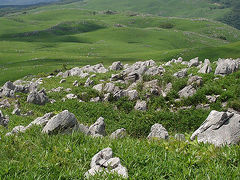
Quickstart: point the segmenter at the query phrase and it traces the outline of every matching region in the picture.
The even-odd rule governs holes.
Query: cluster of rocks
[[[93,156],[92,161],[91,159],[90,169],[85,173],[85,177],[88,178],[92,177],[90,176],[94,176],[97,174],[103,174],[103,175],[107,173],[115,173],[122,177],[127,179],[128,177],[128,173],[127,168],[121,165],[121,162],[119,158],[117,157],[113,157],[113,153],[111,148],[105,148]]]
[[[7,127],[7,126],[9,122],[9,117],[8,116],[4,116],[4,115],[0,109],[0,125],[5,126],[3,127]]]

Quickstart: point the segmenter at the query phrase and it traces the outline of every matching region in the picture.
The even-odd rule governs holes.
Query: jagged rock
[[[106,135],[105,128],[105,124],[104,119],[105,118],[102,117],[98,118],[96,122],[89,127],[89,131],[90,135],[94,136],[95,137],[101,137]]]
[[[137,88],[137,83],[135,82],[131,84],[127,89],[128,90],[133,90]]]
[[[91,97],[90,102],[100,102],[101,101],[100,97],[94,97],[96,98],[92,98]]]
[[[159,81],[157,80],[153,80],[151,81],[145,82],[143,85],[143,90],[146,90],[144,91],[148,90],[151,94],[155,95],[159,95],[161,91],[161,89],[158,85]]]
[[[162,91],[162,96],[165,97],[166,97],[169,92],[171,91],[172,87],[172,83],[168,83],[166,86],[164,91]]]
[[[119,61],[115,62],[113,62],[111,66],[108,68],[111,70],[116,70],[114,71],[121,70],[123,69],[123,66],[121,62]]]
[[[183,89],[178,92],[178,93],[181,98],[184,97],[186,98],[192,96],[196,93],[196,89],[191,85],[189,85],[183,88]]]
[[[5,97],[3,96],[8,97],[13,97],[14,95],[15,86],[11,81],[7,81],[9,82],[6,82],[0,91],[0,97]]]
[[[61,79],[59,83],[63,83],[66,82],[66,79]]]
[[[236,60],[228,59],[219,59],[217,63],[217,66],[215,72],[216,75],[227,75],[232,73],[238,70],[239,66],[238,62]]]
[[[195,58],[190,60],[188,64],[188,67],[193,67],[193,66],[197,67],[199,64],[199,58],[197,57]]]
[[[220,95],[212,95],[214,96],[207,95],[206,98],[207,98],[209,103],[215,103],[218,97],[220,97]]]
[[[77,99],[77,95],[73,94],[67,94],[66,97],[68,99]]]
[[[73,83],[73,87],[74,86],[78,87],[79,85],[77,80],[76,79]]]
[[[104,173],[102,174],[109,173],[116,173],[124,178],[128,178],[128,172],[126,168],[122,166],[119,158],[118,157],[114,157],[113,159],[113,153],[111,148],[106,148],[102,150],[95,155],[93,157],[90,165],[91,169],[85,173],[85,177],[88,178],[95,175],[99,173]]]
[[[183,78],[187,76],[187,73],[188,69],[186,68],[184,69],[183,69],[173,74],[175,75],[172,75],[178,78]]]
[[[158,67],[155,66],[151,67],[145,72],[145,75],[149,75],[153,76],[158,75],[162,75],[165,71],[165,70],[162,66]]]
[[[113,98],[115,99],[119,99],[119,98],[127,96],[127,91],[125,90],[121,90],[117,91],[117,92],[113,94]]]
[[[63,87],[59,87],[51,89],[51,92],[59,92],[63,90]]]
[[[21,126],[17,126],[13,128],[11,132],[9,132],[4,136],[9,136],[20,133],[24,133],[26,130],[26,128],[25,127],[20,125]]]
[[[54,115],[52,112],[50,113],[46,113],[44,116],[36,118],[36,119],[29,124],[26,128],[27,129],[33,126],[34,125],[45,126],[48,122]]]
[[[47,103],[48,101],[48,96],[47,98],[46,94],[44,90],[42,90],[38,92],[36,91],[34,91],[29,94],[27,98],[27,102],[30,103],[36,104],[39,105],[43,105]]]
[[[204,73],[204,74],[212,72],[212,69],[210,65],[210,61],[207,59],[205,59],[204,63],[200,70],[199,69],[198,73]]]
[[[8,116],[4,116],[4,115],[0,109],[0,125],[5,126],[3,127],[7,127],[7,126],[9,122],[9,117]]]
[[[120,90],[119,87],[116,86],[112,83],[106,83],[105,88],[104,86],[103,91],[104,91],[108,93],[112,93],[113,94]]]
[[[176,134],[175,137],[176,140],[181,141],[185,141],[186,139],[185,140],[185,135],[183,134]]]
[[[132,72],[128,74],[126,75],[128,76],[124,77],[124,80],[132,83],[133,82],[137,81],[140,77],[140,75],[139,74],[135,72]]]
[[[103,101],[105,102],[108,102],[110,98],[111,94],[109,93],[105,94],[104,95]]]
[[[70,70],[68,70],[62,74],[62,77],[65,78],[69,77],[71,74]]]
[[[134,100],[138,98],[138,94],[137,90],[129,90],[131,91],[127,91],[127,95],[129,98],[129,100]]]
[[[198,76],[193,76],[189,78],[188,81],[188,85],[190,85],[201,86],[203,83],[202,77]]]
[[[19,108],[15,108],[12,112],[12,115],[21,115],[21,110]]]
[[[90,76],[86,81],[84,85],[84,87],[88,87],[92,85],[93,85],[93,80],[91,80]]]
[[[75,115],[71,113],[67,110],[63,111],[57,115],[51,118],[44,127],[42,131],[44,133],[51,134],[58,133],[62,133],[71,131],[74,127],[78,125],[77,119],[76,119]]]
[[[98,84],[94,86],[93,85],[93,89],[94,89],[99,92],[102,92],[103,90],[103,84]]]
[[[240,115],[238,114],[226,112],[219,112],[214,110],[210,112],[210,113],[206,120],[203,123],[192,135],[190,139],[193,140],[197,137],[198,142],[210,143],[215,145],[216,146],[228,145],[235,144],[239,144],[240,140]]]
[[[155,124],[151,127],[151,131],[147,138],[149,139],[154,138],[164,139],[168,139],[168,135],[169,137],[167,130],[160,124],[157,123]]]
[[[7,108],[11,107],[11,105],[7,99],[5,99],[1,101],[0,104],[0,108]]]
[[[86,126],[82,124],[79,124],[76,128],[77,131],[81,132],[86,135],[90,134],[89,133],[89,128]]]
[[[119,129],[118,129],[111,134],[110,137],[110,138],[115,139],[124,138],[126,135],[126,130],[123,128]]]
[[[142,101],[138,100],[134,108],[136,110],[142,111],[146,111],[147,109],[147,102],[146,101]]]

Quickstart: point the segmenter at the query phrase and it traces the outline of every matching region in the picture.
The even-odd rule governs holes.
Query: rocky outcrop
[[[113,62],[111,66],[109,68],[110,70],[119,71],[117,70],[122,70],[123,68],[123,64],[119,61],[115,62]]]
[[[22,85],[16,85],[10,81],[8,81],[8,83],[7,81],[1,89],[0,87],[0,97],[14,97],[14,96],[16,92],[27,93],[29,92],[29,87],[30,89],[29,85],[24,86]]]
[[[105,118],[102,117],[98,118],[96,122],[89,127],[89,134],[94,137],[102,137],[106,135],[105,128],[105,124],[104,119]]]
[[[126,168],[122,166],[119,158],[117,157],[113,157],[113,153],[111,148],[106,148],[102,150],[95,155],[93,157],[90,165],[91,169],[86,172],[85,175],[86,178],[89,178],[97,174],[102,173],[103,175],[106,173],[116,173],[123,178],[128,178],[128,172]]]
[[[189,85],[183,88],[183,89],[178,92],[178,93],[181,99],[182,97],[187,98],[193,96],[196,92],[196,90],[193,85]]]
[[[199,59],[198,57],[195,58],[190,60],[188,64],[188,67],[194,67],[195,66],[196,67],[200,64]]]
[[[44,116],[36,118],[36,119],[29,124],[26,128],[27,129],[28,129],[35,125],[41,126],[45,126],[48,122],[53,116],[55,114],[51,113],[46,113]]]
[[[36,104],[39,105],[44,105],[48,102],[48,98],[46,94],[45,90],[40,90],[42,91],[34,91],[29,94],[27,98],[27,102],[30,103]]]
[[[42,131],[44,133],[51,134],[62,133],[71,132],[78,124],[78,122],[74,114],[70,113],[68,110],[64,110],[66,111],[63,111],[57,115],[51,118],[44,127]]]
[[[18,134],[19,133],[23,133],[27,130],[26,129],[25,127],[20,125],[21,126],[17,126],[13,128],[11,132],[9,132],[4,136],[9,136]]]
[[[147,138],[149,139],[154,138],[164,139],[168,139],[169,136],[167,130],[160,124],[157,123],[155,124],[151,127],[151,131]]]
[[[172,76],[179,78],[183,78],[187,76],[187,73],[188,69],[186,68],[184,69],[183,69],[173,74],[175,75]]]
[[[198,72],[199,73],[203,73],[204,74],[212,72],[212,69],[210,65],[210,61],[207,59],[206,58],[203,65]]]
[[[210,143],[215,145],[216,146],[229,145],[234,144],[238,144],[240,141],[240,115],[235,113],[223,112],[219,112],[214,110],[210,112],[210,113],[206,120],[203,123],[192,135],[190,139],[193,140],[197,137],[198,142]]]
[[[217,66],[215,72],[216,75],[227,75],[232,73],[238,70],[239,68],[239,62],[238,64],[237,60],[229,59],[219,59],[217,63]]]

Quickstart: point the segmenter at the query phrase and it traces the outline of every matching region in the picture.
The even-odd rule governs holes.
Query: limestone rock
[[[197,137],[198,142],[210,143],[215,145],[216,146],[228,145],[235,144],[239,144],[240,140],[240,115],[235,113],[223,112],[219,112],[214,110],[210,112],[210,113],[206,120],[203,123],[191,136],[191,140],[193,140]]]
[[[47,103],[48,101],[48,96],[47,98],[46,94],[44,90],[42,90],[38,92],[36,91],[34,91],[29,94],[27,98],[27,102],[30,103],[36,104],[39,105],[43,105]]]
[[[169,137],[167,130],[160,124],[157,123],[155,124],[151,127],[151,131],[147,138],[149,139],[154,138],[164,139],[168,139],[168,135]]]
[[[199,73],[204,73],[204,74],[212,72],[212,69],[210,65],[210,61],[207,59],[206,58],[203,65],[198,72]]]
[[[118,129],[111,134],[110,137],[110,138],[115,139],[124,138],[126,135],[126,130],[123,128],[119,129]]]
[[[197,57],[195,58],[190,60],[188,64],[188,67],[193,67],[193,66],[197,67],[199,64],[199,58]]]
[[[106,135],[105,129],[105,125],[104,118],[102,117],[100,117],[96,122],[89,127],[89,131],[90,135],[95,136],[93,137],[104,136]]]
[[[9,117],[5,116],[4,115],[0,109],[0,125],[5,126],[3,127],[7,127],[7,126],[9,122]]]
[[[68,131],[73,129],[74,127],[78,125],[77,119],[76,119],[75,115],[71,113],[67,110],[66,110],[64,111],[63,111],[57,115],[51,118],[44,127],[42,131],[43,133],[52,134],[57,133],[68,132]]]
[[[110,70],[119,71],[117,70],[122,70],[123,68],[123,64],[119,61],[115,62],[113,62],[111,66],[109,68]]]
[[[194,95],[196,93],[196,89],[191,85],[189,85],[183,88],[183,89],[178,92],[179,96],[182,98],[183,97],[187,98]]]
[[[175,75],[172,75],[178,78],[183,78],[187,76],[187,73],[188,69],[184,68],[186,69],[183,69],[173,74]]]
[[[216,75],[227,75],[232,73],[238,70],[239,66],[239,65],[236,60],[228,59],[219,59],[217,63],[217,66],[215,72]]]
[[[146,111],[147,109],[147,102],[146,101],[142,101],[138,100],[134,108],[136,110],[142,111]]]

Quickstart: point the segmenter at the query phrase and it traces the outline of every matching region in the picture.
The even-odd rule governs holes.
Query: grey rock
[[[1,101],[0,104],[0,108],[7,108],[11,107],[11,105],[7,99],[5,99]]]
[[[127,168],[122,166],[123,165],[120,165],[116,168],[111,170],[111,173],[116,173],[126,179],[128,179],[128,172]]]
[[[21,126],[17,126],[13,128],[11,132],[9,132],[4,136],[9,136],[18,134],[19,133],[23,133],[27,130],[26,129],[25,127],[20,125]]]
[[[93,156],[92,160],[91,161],[90,167],[92,168],[96,166],[102,166],[105,162],[113,157],[113,153],[112,149],[108,147],[109,148],[106,148],[102,150]],[[102,161],[103,160],[105,161]]]
[[[34,91],[29,94],[27,98],[27,102],[30,103],[31,103],[39,105],[45,105],[48,101],[48,97],[47,97],[45,92],[46,91],[42,90],[38,92],[36,91]]]
[[[68,88],[63,91],[67,92],[71,92],[73,90],[70,88]]]
[[[44,116],[36,118],[36,119],[29,124],[26,128],[26,129],[30,128],[34,125],[45,126],[48,122],[54,115],[52,112],[50,113],[46,113]]]
[[[147,138],[149,139],[154,138],[164,139],[168,139],[169,136],[167,130],[160,124],[157,123],[155,124],[151,127],[151,131]]]
[[[236,60],[228,59],[219,59],[217,63],[217,66],[215,72],[216,75],[227,75],[232,73],[238,70],[239,66],[238,62]]]
[[[206,97],[209,103],[215,103],[218,97],[220,97],[220,95],[212,95],[214,96],[207,95]]]
[[[197,67],[199,64],[199,58],[197,57],[195,58],[190,60],[188,64],[188,67],[193,67],[193,66]]]
[[[209,143],[213,144],[216,146],[239,144],[240,140],[240,115],[238,114],[226,112],[219,112],[214,110],[210,112],[210,113],[206,120],[203,123],[192,135],[190,139],[193,140],[197,137],[198,142]]]
[[[212,72],[212,69],[210,65],[210,61],[207,59],[206,58],[203,65],[198,72],[199,73],[204,73],[204,74]]]
[[[73,83],[73,87],[74,86],[78,87],[79,85],[77,80],[76,79]]]
[[[173,74],[175,75],[172,76],[179,78],[183,78],[187,76],[187,73],[188,69],[186,68],[184,69],[183,69]]]
[[[77,99],[77,95],[73,94],[67,94],[66,97],[68,99]]]
[[[123,69],[123,64],[119,61],[115,62],[113,62],[111,66],[108,68],[111,70],[116,70],[114,71],[121,70]]]
[[[96,122],[89,127],[89,131],[90,135],[91,135],[95,137],[101,136],[105,136],[106,135],[105,128],[105,124],[104,119],[105,118],[101,117],[99,118],[98,118]]]
[[[4,115],[0,109],[0,125],[5,126],[3,127],[7,127],[7,126],[9,122],[9,117],[8,116],[4,116]]]
[[[63,83],[66,82],[66,79],[61,79],[59,83]]]
[[[91,97],[90,102],[100,102],[101,101],[100,97],[94,97],[96,98],[92,98]]]
[[[119,87],[116,86],[112,83],[106,83],[106,85],[104,87],[103,91],[107,92],[108,93],[112,93],[113,94],[120,90]]]
[[[183,88],[183,89],[178,92],[179,96],[182,98],[183,97],[187,98],[192,96],[196,93],[196,89],[191,85],[189,85]]]
[[[15,108],[12,112],[12,115],[19,115],[17,116],[21,115],[21,110],[19,108]]]
[[[82,132],[83,134],[88,135],[89,133],[89,128],[86,126],[82,124],[78,124],[80,125],[76,126],[76,131]]]
[[[99,92],[102,92],[103,90],[103,84],[98,84],[94,86],[93,85],[93,89],[94,89]]]
[[[129,90],[131,91],[127,91],[127,95],[129,98],[129,100],[134,100],[138,99],[138,94],[137,90]]]
[[[110,98],[111,94],[109,93],[105,94],[104,95],[103,101],[105,102],[108,102]]]
[[[158,67],[155,66],[151,67],[145,72],[145,75],[149,75],[153,76],[158,75],[162,75],[165,71],[165,70],[162,66]]]
[[[203,83],[202,77],[198,76],[191,76],[188,80],[188,85],[190,85],[201,86]]]
[[[126,130],[123,128],[119,129],[118,129],[111,134],[110,137],[111,139],[115,139],[124,138],[126,135]]]
[[[88,87],[92,85],[93,85],[93,79],[92,81],[90,76],[86,81],[84,85],[84,87]]]
[[[63,111],[57,115],[51,118],[44,127],[42,131],[44,133],[50,134],[61,133],[67,132],[71,131],[74,127],[78,125],[78,123],[76,117],[71,113],[67,110],[66,110],[64,111]]]
[[[147,102],[146,101],[142,101],[138,100],[134,108],[136,110],[142,111],[146,111],[147,109]]]

